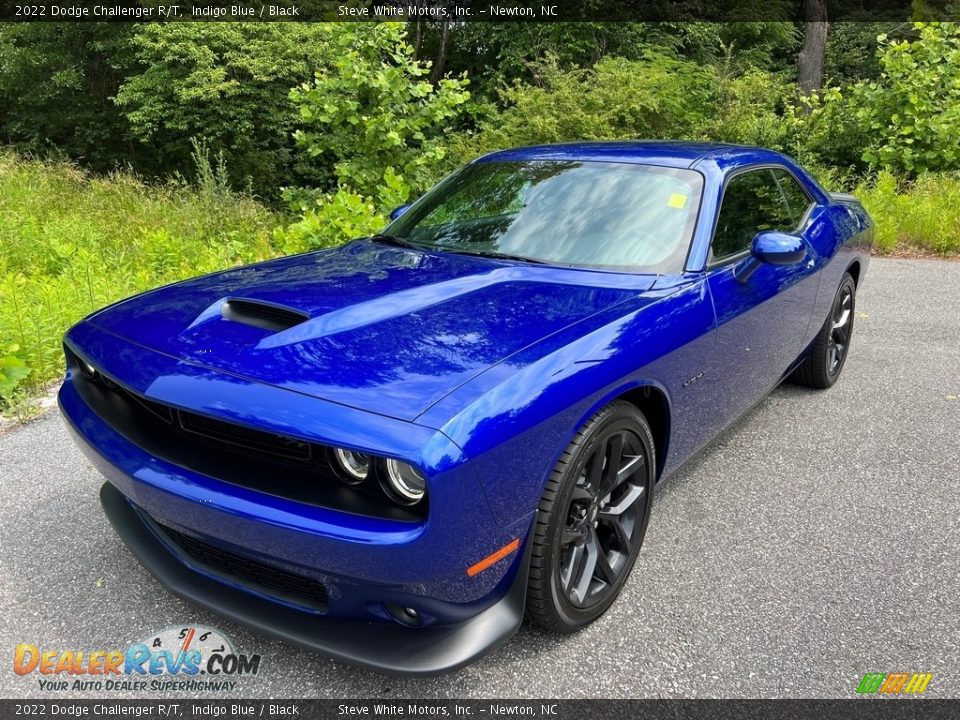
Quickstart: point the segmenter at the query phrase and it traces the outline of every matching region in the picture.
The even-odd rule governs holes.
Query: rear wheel
[[[816,339],[808,356],[793,374],[793,379],[802,384],[821,389],[829,388],[836,382],[845,363],[851,342],[855,313],[855,302],[856,286],[851,274],[845,274],[836,295],[830,312]]]
[[[655,461],[654,446],[649,425],[638,409],[627,402],[616,401],[601,410],[584,425],[565,451],[552,474],[539,506],[534,530],[527,600],[527,615],[542,628],[563,632],[572,632],[599,618],[616,599],[632,568],[645,535],[653,493]]]

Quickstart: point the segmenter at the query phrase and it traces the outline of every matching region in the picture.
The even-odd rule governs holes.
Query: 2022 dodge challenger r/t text
[[[460,667],[513,635],[525,614],[544,628],[572,632],[599,617],[621,592],[643,542],[655,486],[786,377],[823,389],[833,384],[845,364],[853,328],[856,290],[867,270],[873,223],[853,197],[829,194],[789,158],[763,149],[687,143],[622,142],[532,147],[498,152],[468,164],[394,216],[383,234],[340,247],[243,267],[161,288],[110,306],[75,325],[64,338],[68,373],[59,395],[60,408],[82,449],[107,478],[100,499],[115,528],[136,555],[171,591],[232,618],[345,661],[401,673],[428,673]]]

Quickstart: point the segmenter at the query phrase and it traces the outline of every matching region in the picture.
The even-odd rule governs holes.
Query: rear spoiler
[[[856,197],[851,194],[838,192],[830,192],[829,195],[832,201],[844,204],[852,204],[861,205],[861,202]]]

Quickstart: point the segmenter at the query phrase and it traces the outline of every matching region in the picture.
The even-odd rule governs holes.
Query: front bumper
[[[175,593],[248,624],[339,659],[395,673],[430,673],[462,667],[515,633],[522,617],[527,571],[522,554],[516,552],[476,576],[467,576],[466,568],[515,539],[526,539],[532,516],[503,528],[495,521],[469,462],[445,464],[432,478],[430,511],[422,522],[405,522],[347,513],[240,486],[152,454],[139,445],[129,427],[107,423],[84,398],[70,370],[59,395],[60,410],[80,449],[110,483],[103,491],[104,505],[119,533],[150,570]],[[309,435],[329,444],[345,444],[366,432],[365,441],[422,447],[437,431],[339,406],[189,366],[118,341],[108,342],[89,331],[84,346],[107,367],[122,367],[128,375],[121,379],[139,392],[154,391],[170,404],[187,397],[196,405],[229,389],[232,405],[252,413],[280,406]],[[325,603],[310,606],[256,583],[194,563],[187,546],[173,542],[179,534],[215,550],[326,589]],[[423,622],[417,627],[406,627],[390,615],[390,606],[416,608]]]
[[[522,622],[528,574],[529,544],[507,593],[501,600],[470,618],[458,623],[415,628],[379,622],[348,621],[307,615],[303,612],[228,586],[192,569],[162,543],[138,510],[108,481],[101,487],[100,498],[105,512],[118,534],[149,571],[176,595],[241,623],[341,661],[395,674],[420,675],[451,671],[469,664],[514,635]]]

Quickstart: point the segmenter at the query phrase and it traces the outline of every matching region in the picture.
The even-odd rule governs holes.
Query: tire
[[[842,279],[829,313],[815,340],[809,353],[800,366],[793,372],[792,379],[797,383],[819,389],[825,389],[831,387],[839,377],[848,355],[854,326],[856,299],[856,285],[851,275],[847,272]]]
[[[633,404],[616,401],[597,412],[578,432],[562,455],[550,477],[539,505],[532,536],[531,561],[526,606],[528,618],[544,629],[565,633],[574,632],[599,618],[616,599],[632,569],[646,532],[653,497],[656,462],[654,443],[650,427],[643,415]],[[616,464],[617,472],[609,471]]]

